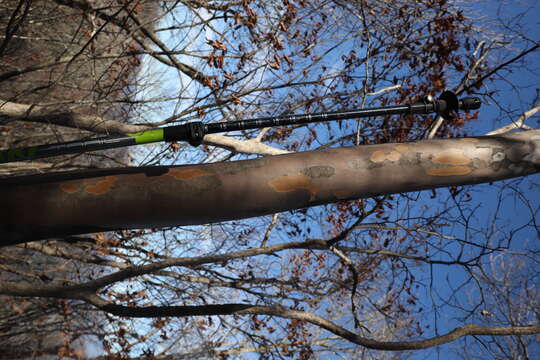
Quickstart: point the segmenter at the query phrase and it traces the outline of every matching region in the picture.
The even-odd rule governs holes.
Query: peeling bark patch
[[[310,195],[310,201],[314,201],[316,197],[320,190],[320,189],[311,183],[311,178],[310,178],[304,174],[298,173],[297,174],[287,175],[281,176],[270,180],[268,184],[277,192],[290,192],[302,189],[309,191]]]
[[[540,163],[540,147],[535,144],[532,144],[532,148],[530,152],[526,155],[523,158],[523,160],[531,163],[535,165],[539,165]]]
[[[506,156],[505,156],[504,152],[500,151],[496,151],[498,152],[494,152],[492,156],[492,161],[495,162],[499,162],[504,160]]]
[[[101,195],[107,193],[111,188],[118,180],[118,177],[114,176],[106,176],[94,184],[88,185],[84,188],[84,191],[90,194],[99,195]]]
[[[259,159],[256,159],[244,161],[231,162],[227,162],[212,164],[216,169],[217,167],[217,172],[226,175],[231,175],[236,174],[240,172],[244,172],[251,169],[255,169],[263,167],[267,164],[267,160],[263,158]]]
[[[472,169],[468,167],[460,166],[455,166],[453,167],[449,167],[430,169],[425,172],[429,175],[436,176],[447,176],[466,175],[472,172]]]
[[[449,149],[449,150],[439,153],[433,156],[431,160],[432,162],[437,164],[452,165],[465,165],[470,164],[472,160],[468,157],[463,154],[463,150],[457,149]]]
[[[388,152],[382,151],[374,151],[369,159],[373,162],[379,163],[388,160],[394,162],[398,161],[401,157],[402,156],[399,152],[395,151]]]
[[[327,178],[332,176],[335,174],[335,170],[333,167],[329,166],[311,166],[313,167],[306,168],[302,173],[307,176],[313,179],[318,178]]]
[[[206,170],[198,169],[171,169],[167,175],[173,176],[174,177],[179,180],[186,180],[200,177],[205,176],[214,176],[216,175],[212,172]]]
[[[409,150],[409,146],[405,145],[397,145],[393,148],[397,151],[402,152],[407,152],[405,151]]]
[[[203,193],[217,188],[222,185],[222,182],[214,172],[202,169],[194,168],[189,169],[172,169],[166,174],[173,177],[178,181],[175,186],[179,186],[183,191],[188,192]]]
[[[77,192],[80,190],[80,186],[68,183],[61,183],[60,186],[61,191],[66,192],[64,193],[72,194]]]

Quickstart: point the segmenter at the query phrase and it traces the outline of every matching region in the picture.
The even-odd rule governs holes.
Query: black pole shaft
[[[435,103],[416,103],[394,106],[382,107],[367,109],[337,112],[291,115],[275,117],[266,117],[237,121],[205,124],[205,133],[210,134],[231,131],[269,127],[330,121],[389,115],[400,114],[430,113],[435,111]]]
[[[5,163],[17,161],[28,160],[71,154],[84,153],[82,152],[101,150],[135,145],[136,143],[133,137],[122,135],[103,137],[86,140],[79,140],[63,143],[49,144],[5,150],[0,150],[0,163]]]
[[[192,122],[185,124],[150,130],[137,133],[61,143],[4,150],[0,150],[0,163],[4,163],[25,160],[31,160],[40,158],[107,149],[161,141],[188,141],[193,145],[200,144],[205,134],[269,127],[360,118],[400,114],[425,114],[435,112],[449,118],[452,111],[478,109],[480,105],[480,98],[466,98],[459,100],[453,92],[445,91],[438,101],[430,98],[418,103],[347,111],[268,117],[236,121],[206,124],[199,122]]]

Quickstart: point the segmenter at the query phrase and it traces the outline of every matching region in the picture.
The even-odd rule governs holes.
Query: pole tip
[[[481,101],[480,98],[476,97],[465,97],[467,98],[460,99],[459,102],[459,109],[464,110],[472,110],[479,109],[481,105]]]

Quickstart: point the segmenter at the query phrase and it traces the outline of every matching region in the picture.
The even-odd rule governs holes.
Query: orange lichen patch
[[[343,190],[338,190],[333,193],[336,198],[339,199],[344,199],[352,197],[352,192]]]
[[[396,150],[400,152],[404,152],[408,150],[409,150],[409,146],[405,145],[397,145],[393,148]]]
[[[472,172],[472,169],[468,167],[460,166],[453,166],[455,167],[436,168],[427,170],[426,172],[428,175],[437,176],[447,176],[466,175]]]
[[[398,161],[401,157],[402,156],[399,152],[395,151],[393,151],[388,154],[387,155],[387,159],[393,162],[394,162]]]
[[[173,176],[177,179],[182,180],[186,180],[196,178],[203,176],[214,176],[216,175],[212,172],[206,170],[200,169],[170,169],[167,175]]]
[[[461,138],[460,141],[465,142],[477,142],[480,140],[476,138]]]
[[[80,190],[80,186],[68,183],[64,183],[60,184],[60,189],[64,192],[70,194],[72,194],[77,192]]]
[[[376,162],[381,162],[385,160],[386,158],[385,152],[381,151],[377,151],[373,152],[370,158],[371,161]]]
[[[466,165],[471,163],[473,160],[463,154],[463,150],[457,149],[449,149],[449,150],[435,154],[431,160],[433,163],[451,165]]]
[[[84,191],[90,194],[99,195],[101,195],[107,193],[111,188],[118,180],[118,177],[114,176],[107,176],[102,178],[93,184],[89,185],[87,185],[84,189]]]
[[[380,151],[374,151],[369,159],[373,162],[383,162],[386,160],[392,161],[393,162],[398,161],[401,157],[402,156],[399,152],[395,151],[388,152]]]
[[[310,194],[310,201],[315,199],[320,190],[319,188],[312,184],[311,179],[307,176],[303,174],[299,173],[298,174],[286,175],[278,177],[273,179],[268,183],[275,191],[280,192],[289,192],[301,189],[309,190]]]

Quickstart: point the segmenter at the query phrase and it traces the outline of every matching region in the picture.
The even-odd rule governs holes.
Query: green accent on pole
[[[164,141],[164,130],[162,129],[154,129],[156,130],[151,130],[134,133],[127,133],[126,135],[136,138],[135,139],[136,144],[144,144],[148,143]]]
[[[22,160],[32,160],[35,156],[37,151],[37,147],[33,147],[23,148],[18,148],[0,151],[0,163],[10,162]]]

